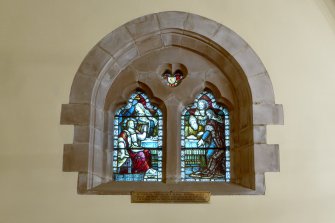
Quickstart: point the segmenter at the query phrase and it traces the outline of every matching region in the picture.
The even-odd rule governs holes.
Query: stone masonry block
[[[142,38],[136,41],[136,44],[139,50],[140,55],[142,55],[152,50],[162,48],[163,46],[162,39],[160,35],[161,34],[156,34],[158,35],[153,35],[148,37]]]
[[[280,125],[284,124],[283,109],[282,105],[278,104],[253,104],[253,124],[256,125],[276,124],[280,124]]]
[[[87,172],[88,164],[88,144],[65,144],[64,146],[63,159],[63,171],[66,172]]]
[[[81,73],[92,76],[97,77],[102,69],[105,65],[111,58],[112,57],[99,47],[97,46],[95,46],[88,54],[85,58],[80,66],[78,71]]]
[[[275,103],[274,94],[274,93],[271,81],[267,73],[263,73],[255,76],[248,77],[249,84],[252,94],[252,99],[254,104],[262,103],[273,104]]]
[[[90,127],[86,125],[77,125],[75,126],[74,127],[74,140],[73,138],[74,143],[89,143]]]
[[[193,14],[189,14],[184,26],[186,31],[187,30],[193,32],[198,33],[206,37],[210,38],[214,36],[218,30],[220,26],[220,24],[212,20],[210,20],[201,16],[200,16]]]
[[[183,12],[171,11],[167,11],[165,12],[161,12],[157,14],[157,15],[159,22],[160,28],[163,29],[171,28],[184,29],[184,24],[187,18],[188,14],[188,13]]]
[[[270,172],[279,172],[280,167],[279,162],[279,146],[277,145],[259,144],[255,144],[254,147],[254,156],[255,168],[255,172],[259,173]]]
[[[100,83],[98,90],[97,88],[97,93],[95,99],[95,104],[96,108],[100,109],[104,109],[106,97],[110,89],[110,85],[105,85],[104,83]]]
[[[82,74],[81,73],[77,73],[75,77],[71,88],[70,99],[70,103],[87,103],[87,104],[91,103],[92,90],[96,82],[96,77]]]
[[[101,42],[99,44],[100,46],[112,55],[113,55],[123,48],[126,45],[134,41],[132,37],[128,31],[124,26],[121,26],[103,38]]]
[[[169,32],[165,33],[162,33],[162,39],[165,47],[166,46],[173,46],[178,45],[178,47],[181,43],[181,40],[183,36],[183,34],[179,33],[174,33]]]
[[[121,51],[118,52],[120,53],[115,54],[115,56],[117,63],[122,69],[126,67],[129,64],[137,57],[139,56],[139,53],[136,45],[134,44],[130,44]]]
[[[239,36],[234,32],[228,28],[222,25],[221,25],[217,33],[213,36],[212,40],[222,47],[223,48],[229,53],[232,55],[233,55],[240,51],[248,46],[246,42]]]
[[[264,73],[266,73],[266,70],[263,64],[259,58],[253,50],[249,47],[248,47],[244,50],[240,51],[234,55],[233,55],[236,60],[239,64],[243,70],[246,76],[248,77],[259,74]]]
[[[80,172],[79,174],[78,172],[77,188],[77,193],[80,194],[86,194],[88,193],[87,189],[87,185],[88,177],[87,173],[84,173]]]
[[[264,173],[256,173],[255,176],[255,188],[252,188],[256,190],[255,192],[257,192],[254,194],[264,195],[265,193],[265,188],[266,190],[265,183],[265,177]]]
[[[90,117],[90,105],[88,104],[64,104],[62,105],[61,114],[61,119],[60,124],[77,125],[88,125]]]
[[[153,32],[156,32],[160,30],[158,21],[157,16],[156,14],[150,14],[152,15],[143,16],[139,18],[135,19],[131,21],[125,25],[128,30],[133,37],[135,39]]]
[[[259,144],[265,144],[266,142],[266,126],[264,125],[256,125],[258,126],[253,126],[254,143]]]
[[[96,107],[95,112],[95,118],[94,127],[103,131],[104,130],[105,118],[105,111],[103,110],[97,109]]]

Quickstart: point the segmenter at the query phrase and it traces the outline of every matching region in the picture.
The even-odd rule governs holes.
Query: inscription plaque
[[[132,192],[131,195],[131,202],[134,203],[209,203],[210,199],[210,192],[204,192],[200,191],[194,192],[174,192],[170,191],[172,192]]]

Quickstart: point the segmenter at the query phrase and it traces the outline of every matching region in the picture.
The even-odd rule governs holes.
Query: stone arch
[[[74,143],[64,145],[63,171],[79,171],[78,188],[78,193],[109,194],[119,193],[126,194],[141,187],[144,183],[122,183],[110,182],[108,171],[108,147],[108,130],[105,126],[111,111],[106,106],[106,100],[110,99],[112,86],[121,75],[125,75],[123,86],[118,85],[118,89],[131,89],[138,86],[142,83],[150,87],[153,95],[165,103],[168,115],[172,116],[172,111],[180,111],[184,105],[192,101],[198,90],[213,85],[234,105],[235,145],[234,171],[235,181],[231,184],[213,184],[209,185],[179,184],[177,174],[178,160],[175,161],[176,167],[167,167],[167,174],[165,183],[146,186],[149,190],[208,190],[208,185],[212,194],[265,194],[264,172],[279,171],[279,158],[278,145],[272,145],[266,144],[266,124],[283,124],[283,113],[282,106],[275,103],[273,90],[271,81],[264,66],[256,54],[245,41],[230,29],[216,22],[194,14],[182,12],[162,12],[144,16],[131,21],[116,29],[101,40],[88,54],[80,66],[74,78],[70,95],[70,103],[62,105],[61,124],[67,124],[74,125]],[[185,88],[177,87],[172,98],[172,90],[167,87],[158,86],[161,80],[146,69],[166,62],[171,63],[181,63],[194,68],[194,73],[184,80],[181,84]],[[210,64],[205,71],[201,69],[200,65],[187,59],[184,55],[202,58],[203,63]],[[177,154],[177,150],[166,155],[170,161]],[[177,141],[178,137],[167,136],[167,141]],[[180,96],[181,89],[187,91],[186,96]],[[178,123],[177,117],[174,121]]]

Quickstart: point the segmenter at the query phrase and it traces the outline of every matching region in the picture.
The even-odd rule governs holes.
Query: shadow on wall
[[[314,0],[316,4],[320,9],[322,14],[324,15],[331,27],[334,32],[335,32],[335,0]]]

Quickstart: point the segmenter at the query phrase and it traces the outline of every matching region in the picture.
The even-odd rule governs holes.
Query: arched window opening
[[[72,84],[69,103],[62,105],[61,124],[75,125],[73,144],[64,144],[63,171],[78,172],[78,194],[129,194],[133,191],[210,191],[212,195],[235,194],[265,194],[265,173],[279,171],[279,145],[267,144],[266,135],[266,126],[274,124],[283,124],[283,106],[275,103],[274,94],[270,78],[263,64],[257,55],[243,39],[231,30],[223,25],[195,14],[182,12],[159,12],[133,20],[118,28],[102,39],[89,53],[80,66]],[[198,111],[200,106],[205,108],[203,112]],[[196,134],[191,133],[197,128]],[[195,95],[205,89],[200,95]]]
[[[113,164],[114,181],[162,181],[162,156],[163,118],[161,110],[154,105],[152,105],[146,94],[140,91],[137,91],[130,96],[127,104],[116,112],[114,119],[114,141]]]
[[[197,96],[193,103],[183,110],[181,120],[181,181],[200,181],[204,182],[213,181],[230,182],[230,126],[229,113],[228,109],[218,104],[214,96],[209,90],[205,90]]]

